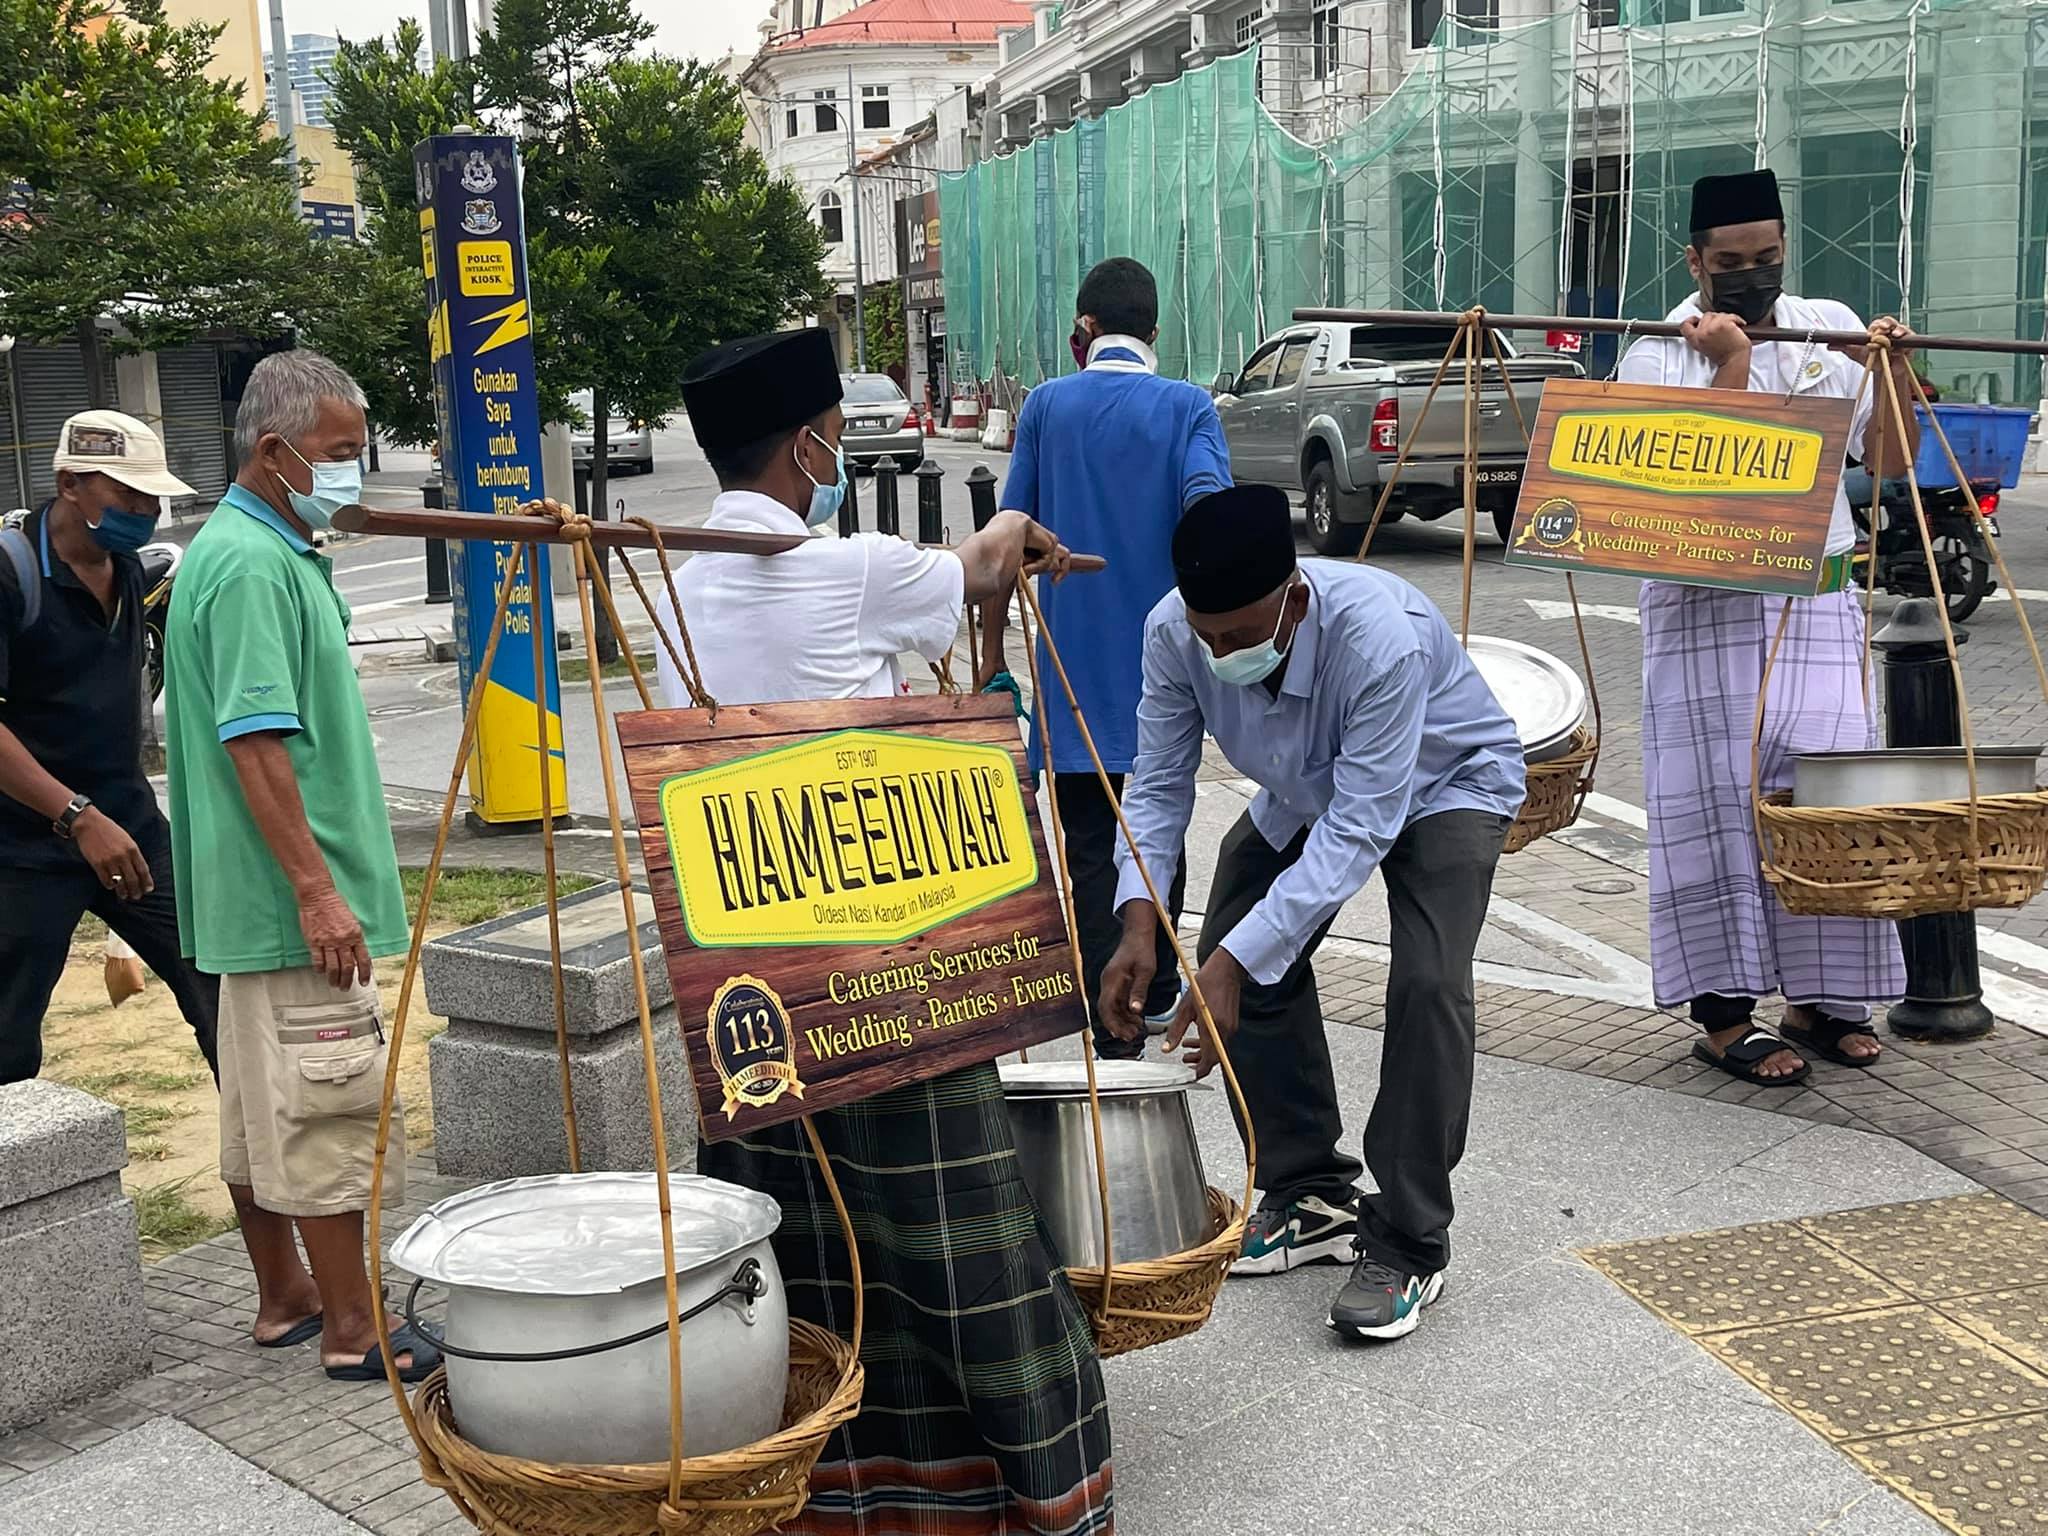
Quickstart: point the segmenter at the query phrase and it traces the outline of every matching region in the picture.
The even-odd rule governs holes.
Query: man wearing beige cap
[[[162,498],[194,493],[168,469],[162,442],[147,425],[115,411],[90,411],[65,422],[53,460],[56,494],[19,527],[0,532],[0,1083],[34,1078],[42,1065],[41,1025],[79,920],[88,910],[102,918],[170,987],[211,1068],[215,1062],[217,979],[201,974],[181,956],[168,831],[141,763],[140,708],[144,660],[142,571],[136,553],[154,533]]]

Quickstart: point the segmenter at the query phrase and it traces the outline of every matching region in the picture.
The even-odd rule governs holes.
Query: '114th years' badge
[[[730,1122],[742,1107],[764,1108],[777,1102],[785,1092],[801,1101],[805,1091],[795,1066],[795,1044],[789,1030],[785,1005],[773,988],[750,974],[730,977],[716,992],[708,1011],[707,1047],[723,1091],[723,1111]]]

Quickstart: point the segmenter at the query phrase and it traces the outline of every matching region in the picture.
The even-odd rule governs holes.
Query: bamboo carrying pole
[[[1489,329],[1511,331],[1557,331],[1592,334],[1615,334],[1636,337],[1677,337],[1683,334],[1680,325],[1662,320],[1628,320],[1603,317],[1497,314],[1489,311],[1465,312],[1378,310],[1304,307],[1293,310],[1292,319],[1304,323],[1398,324],[1455,327],[1470,323],[1475,313]],[[2048,356],[2048,341],[1957,337],[1914,334],[1905,340],[1914,351],[1959,351]],[[1771,327],[1744,327],[1751,342],[1784,342],[1863,347],[1870,343],[1869,331],[1811,331]]]

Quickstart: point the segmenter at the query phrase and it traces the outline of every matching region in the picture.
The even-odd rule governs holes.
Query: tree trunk
[[[95,320],[88,319],[79,322],[78,339],[84,381],[89,409],[109,408],[114,404],[108,387],[104,362],[104,351]]]
[[[609,519],[608,486],[608,407],[599,390],[593,390],[592,461],[590,476],[590,515],[594,520],[603,521]],[[596,609],[597,647],[601,664],[609,665],[618,659],[618,649],[624,638],[613,633],[608,612],[600,600]],[[609,589],[609,552],[606,546],[598,545],[594,551],[597,557],[597,577]]]

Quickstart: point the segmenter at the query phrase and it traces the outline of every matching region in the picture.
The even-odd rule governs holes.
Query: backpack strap
[[[39,561],[25,533],[19,526],[0,526],[0,561],[11,567],[22,602],[22,616],[17,632],[24,632],[35,625],[39,620],[43,586]]]

